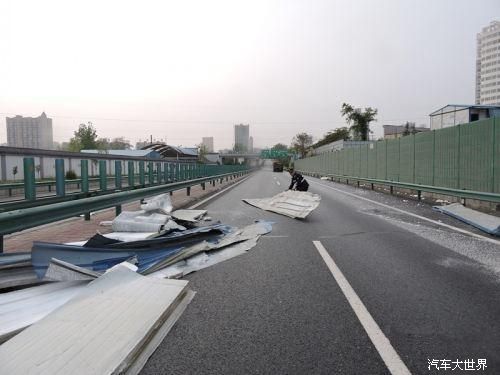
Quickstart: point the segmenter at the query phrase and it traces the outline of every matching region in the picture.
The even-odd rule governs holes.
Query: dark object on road
[[[289,173],[291,174],[292,178],[289,188],[289,190],[293,189],[299,191],[307,191],[309,186],[308,182],[304,179],[302,175],[292,169],[289,169]]]
[[[273,172],[283,172],[283,164],[279,162],[273,162]]]

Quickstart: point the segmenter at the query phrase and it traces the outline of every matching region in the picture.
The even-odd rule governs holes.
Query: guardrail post
[[[204,182],[201,184],[202,190],[206,190],[206,186]]]
[[[417,193],[417,198],[420,202],[421,198],[421,190],[418,190]]]
[[[191,191],[191,187],[187,187],[187,196],[190,196]]]
[[[132,161],[128,161],[128,187],[133,187],[135,184],[135,177],[134,166],[134,162]]]
[[[390,194],[393,194],[393,188],[394,188],[391,184],[390,189]]]
[[[148,182],[150,186],[154,184],[154,173],[153,166],[154,166],[153,162],[148,162]]]
[[[31,201],[36,199],[35,171],[34,166],[34,158],[23,158],[24,180],[24,187],[25,199]]]
[[[106,160],[99,160],[99,180],[100,190],[102,191],[106,191],[107,189],[107,183],[106,164]]]
[[[120,161],[115,161],[115,189],[121,189],[122,187],[122,162]]]
[[[122,207],[121,205],[117,205],[116,207],[115,205],[115,216],[116,216],[120,215],[122,211]]]
[[[64,159],[56,159],[55,161],[56,177],[56,195],[59,196],[65,196],[65,184]]]
[[[81,191],[85,193],[89,193],[89,188],[88,169],[88,160],[82,160],[80,161],[81,169]]]
[[[145,168],[144,161],[140,161],[139,164],[139,184],[144,187],[145,185]]]

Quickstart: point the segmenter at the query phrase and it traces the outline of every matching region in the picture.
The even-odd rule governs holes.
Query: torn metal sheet
[[[281,214],[293,218],[306,218],[313,210],[317,208],[321,199],[319,195],[308,192],[304,192],[291,190],[283,192],[271,198],[251,199],[243,199],[244,202],[259,208]]]
[[[4,269],[31,266],[31,253],[23,252],[25,253],[0,253],[0,270]]]
[[[466,207],[459,203],[455,203],[443,206],[434,206],[433,208],[438,211],[446,214],[471,225],[485,232],[496,236],[500,236],[500,217],[499,217],[476,211]]]
[[[113,232],[159,232],[163,230],[164,226],[170,218],[170,216],[156,213],[148,213],[145,211],[124,211],[113,220],[112,226]]]
[[[175,231],[150,239],[117,243],[106,245],[103,247],[117,249],[152,249],[163,248],[167,246],[177,245],[188,246],[201,241],[206,240],[216,239],[225,235],[233,231],[235,229],[230,226],[222,224],[216,224],[207,226],[197,227],[183,231]]]
[[[101,273],[86,269],[64,261],[52,258],[50,262],[47,271],[45,275],[45,279],[53,281],[65,281],[92,280],[100,276]]]
[[[87,240],[85,241],[81,241],[69,242],[63,243],[66,245],[78,246],[82,246],[86,244],[89,241]]]
[[[43,281],[38,278],[34,268],[35,267],[29,266],[5,269],[0,271],[0,289],[33,285],[37,285],[42,283]]]
[[[149,356],[156,348],[180,315],[179,309],[185,308],[192,295],[187,288],[188,281],[150,278],[141,276],[125,267],[119,266],[90,283],[67,303],[0,346],[0,361],[2,372],[14,375],[31,373],[84,375],[95,374],[135,374],[139,372]]]
[[[112,232],[110,233],[102,234],[104,237],[115,240],[123,242],[135,241],[149,239],[157,237],[160,234],[157,232]]]
[[[40,242],[34,241],[32,251],[32,263],[36,273],[39,278],[43,278],[52,258],[55,258],[93,271],[102,272],[112,267],[133,257],[137,257],[139,269],[141,270],[146,269],[167,257],[172,256],[182,249],[182,245],[175,245],[158,249],[127,249],[95,248]]]
[[[208,252],[203,252],[154,272],[148,275],[149,277],[164,278],[181,278],[191,273],[208,267],[243,254],[252,248],[257,245],[258,238],[254,238],[230,245],[222,249]]]
[[[73,297],[87,285],[88,281],[71,281],[67,282],[56,282],[29,288],[2,294],[0,294],[0,344],[27,327],[40,320]]]
[[[198,222],[207,212],[208,211],[204,210],[182,209],[172,212],[171,214],[173,218],[181,221],[192,222]]]
[[[173,208],[170,197],[169,192],[164,194],[158,195],[148,199],[145,199],[143,204],[141,204],[141,210],[148,211],[156,211],[165,214],[170,214]]]
[[[221,261],[241,254],[256,245],[258,239],[261,235],[269,233],[272,229],[272,223],[264,221],[260,221],[230,233],[219,240],[213,242],[205,241],[183,249],[173,256],[158,263],[143,272],[143,274],[153,274],[158,273],[170,276],[179,274],[178,268],[187,268],[182,271],[182,275],[192,272],[198,269],[204,268]],[[228,249],[228,251],[221,253],[214,253],[218,249]],[[164,272],[170,266],[176,266]],[[207,254],[205,258],[202,254]],[[241,243],[243,245],[236,246]]]

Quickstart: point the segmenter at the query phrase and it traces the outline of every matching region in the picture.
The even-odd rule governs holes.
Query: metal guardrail
[[[24,182],[17,182],[13,183],[8,183],[0,184],[0,190],[9,190],[8,196],[10,197],[13,196],[12,190],[17,189],[24,189]],[[52,188],[56,186],[56,180],[48,180],[46,181],[36,181],[35,184],[36,188],[41,187],[48,187],[48,191],[51,192]],[[82,178],[78,179],[73,179],[65,180],[65,185],[71,185],[76,184],[78,189],[82,182]],[[100,177],[93,177],[88,179],[89,183],[96,182],[100,182]],[[108,176],[107,179],[109,181],[114,181],[116,177],[112,176]],[[121,179],[126,181],[128,177],[127,175],[123,175]],[[139,174],[135,174],[135,179],[139,179]]]
[[[353,181],[370,183],[372,191],[374,189],[374,185],[382,185],[389,186],[391,194],[393,193],[393,189],[394,187],[417,191],[417,195],[419,200],[421,199],[421,191],[457,197],[461,199],[471,199],[491,202],[500,203],[500,194],[486,192],[482,192],[449,188],[401,182],[386,180],[366,178],[334,174],[324,174],[312,173],[305,171],[299,171],[300,173],[313,176],[323,176],[346,180],[346,182]]]
[[[0,213],[0,251],[3,251],[3,236],[12,233],[84,214],[88,216],[91,211],[97,211],[115,206],[117,215],[121,212],[121,205],[132,201],[159,194],[179,190],[186,188],[189,196],[191,187],[197,185],[202,185],[203,189],[208,181],[215,185],[215,181],[219,180],[228,179],[246,174],[252,172],[249,168],[248,170],[235,171],[227,173],[160,185],[140,188],[126,191],[114,192],[104,195],[51,204],[39,207],[33,207]]]

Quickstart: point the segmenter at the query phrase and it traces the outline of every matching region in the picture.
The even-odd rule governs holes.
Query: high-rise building
[[[205,148],[207,152],[214,152],[214,141],[213,137],[203,137],[202,140],[202,144]]]
[[[44,112],[37,118],[18,116],[20,115],[11,118],[7,117],[6,119],[7,127],[7,140],[8,146],[15,147],[29,148],[46,149],[53,149],[53,140],[52,119],[48,118]]]
[[[500,21],[492,21],[489,25],[483,28],[481,32],[477,34],[476,78],[475,96],[476,100],[476,104],[487,105],[491,105],[500,104]]]
[[[249,125],[240,124],[238,125],[234,125],[234,147],[235,151],[247,151],[249,147]]]
[[[248,150],[249,152],[253,152],[253,138],[251,135],[249,138]]]

